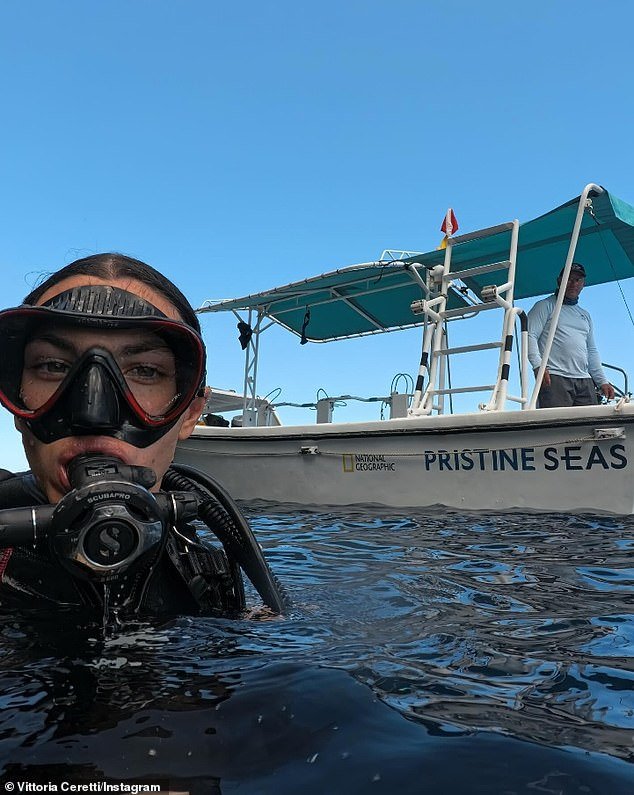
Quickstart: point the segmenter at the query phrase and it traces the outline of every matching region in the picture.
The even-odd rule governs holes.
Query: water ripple
[[[0,771],[4,776],[62,768],[79,776],[88,761],[107,775],[146,777],[158,773],[191,788],[192,776],[210,792],[231,791],[307,793],[384,791],[417,792],[423,776],[436,793],[510,792],[623,793],[634,790],[631,763],[634,759],[634,620],[632,615],[634,519],[558,515],[478,515],[354,508],[318,512],[289,506],[254,506],[247,511],[271,565],[288,590],[294,606],[288,616],[273,618],[263,613],[237,621],[183,618],[160,625],[140,622],[109,638],[35,616],[0,619]],[[257,604],[255,592],[247,587],[249,603]]]

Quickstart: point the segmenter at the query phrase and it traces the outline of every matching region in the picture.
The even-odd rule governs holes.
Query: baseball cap
[[[570,269],[570,274],[575,273],[581,275],[584,279],[586,276],[585,267],[579,263],[573,262]],[[564,272],[564,268],[562,268],[557,278],[558,284],[561,280]]]

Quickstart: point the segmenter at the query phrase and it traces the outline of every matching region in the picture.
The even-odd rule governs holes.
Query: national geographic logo
[[[362,472],[396,472],[396,464],[392,461],[386,461],[385,455],[373,454],[342,454],[343,473]]]

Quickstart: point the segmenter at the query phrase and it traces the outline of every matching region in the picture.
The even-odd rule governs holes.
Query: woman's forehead
[[[47,323],[39,326],[30,336],[28,342],[29,347],[39,343],[43,343],[66,349],[77,351],[84,350],[90,347],[98,346],[107,348],[111,350],[138,349],[149,350],[169,347],[165,340],[158,334],[149,329],[95,329],[79,328],[62,323],[51,324]]]
[[[169,300],[159,292],[140,281],[128,278],[120,278],[109,280],[83,275],[78,275],[63,279],[46,291],[38,300],[37,305],[41,306],[54,297],[66,291],[76,287],[102,285],[116,287],[131,293],[147,301],[170,318],[179,321],[183,320],[179,312]]]

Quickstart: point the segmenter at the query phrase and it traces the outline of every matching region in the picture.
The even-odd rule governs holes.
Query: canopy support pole
[[[245,361],[243,395],[242,427],[251,427],[257,425],[257,407],[256,403],[257,393],[257,372],[259,348],[259,337],[262,330],[261,323],[264,315],[258,311],[257,320],[252,326],[253,310],[248,311],[248,324],[252,330],[252,334],[245,348]]]
[[[558,290],[556,303],[550,321],[550,327],[542,355],[542,361],[537,373],[534,388],[529,402],[525,409],[529,410],[535,409],[544,374],[546,368],[565,295],[565,289],[578,244],[584,212],[592,204],[588,194],[592,192],[599,194],[604,193],[603,188],[591,182],[586,186],[581,194],[566,259],[560,283],[565,288]]]

